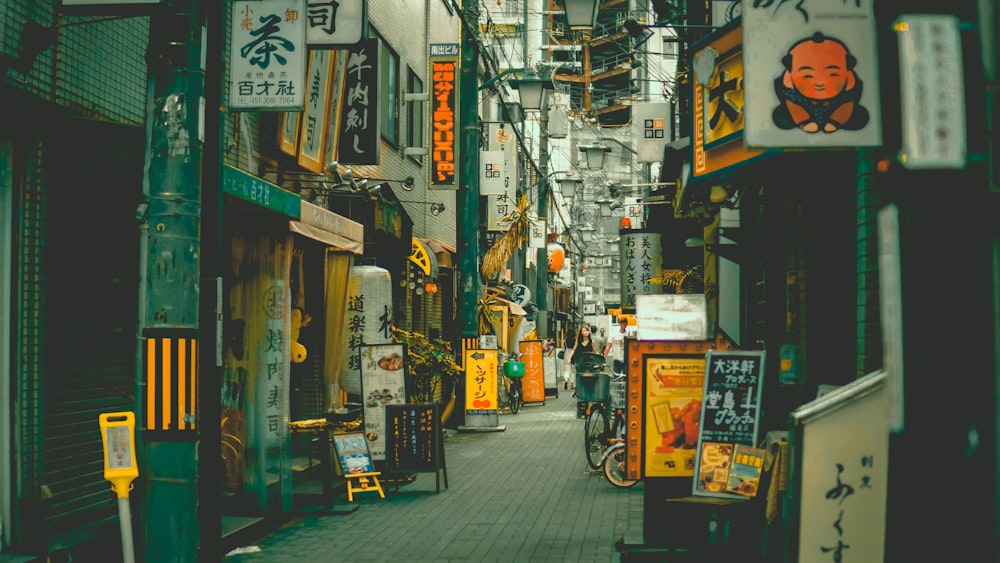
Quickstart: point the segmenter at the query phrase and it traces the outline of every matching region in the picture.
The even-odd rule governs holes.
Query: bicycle
[[[604,452],[611,440],[624,430],[623,408],[612,408],[609,399],[609,389],[614,376],[601,354],[591,353],[581,353],[579,358],[574,358],[577,376],[577,386],[576,393],[579,400],[585,404],[584,409],[585,415],[584,442],[585,452],[588,464],[593,470],[601,470]],[[608,413],[613,414],[613,418],[609,418]]]
[[[498,375],[499,381],[498,392],[498,402],[501,408],[505,407],[509,409],[512,414],[517,414],[524,403],[521,379],[524,374],[524,366],[523,362],[518,361],[520,354],[516,354],[501,363],[502,370]],[[505,359],[509,356],[504,355]]]

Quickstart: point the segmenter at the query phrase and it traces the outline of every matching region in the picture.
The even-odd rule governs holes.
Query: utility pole
[[[140,509],[140,560],[148,562],[195,562],[202,542],[198,496],[199,421],[196,406],[201,383],[198,379],[201,192],[203,143],[199,133],[205,76],[202,60],[203,15],[198,0],[175,0],[162,3],[151,15],[148,50],[147,169],[144,191],[149,200],[141,247],[139,323],[142,364],[138,372],[137,423],[140,439],[139,486]]]
[[[457,239],[459,258],[459,299],[458,306],[459,336],[465,338],[478,336],[477,305],[481,295],[479,271],[479,176],[480,129],[478,106],[478,68],[479,48],[476,37],[479,18],[479,4],[474,0],[468,0],[463,4],[460,84],[459,119],[461,126],[460,183],[458,192]]]

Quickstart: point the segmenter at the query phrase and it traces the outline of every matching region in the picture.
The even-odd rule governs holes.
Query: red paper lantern
[[[556,273],[560,271],[564,265],[565,255],[565,251],[563,247],[556,243],[551,243],[547,245],[548,257],[548,273]]]

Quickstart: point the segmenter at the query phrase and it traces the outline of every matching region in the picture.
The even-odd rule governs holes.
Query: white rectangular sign
[[[633,104],[632,133],[635,140],[637,163],[653,163],[662,161],[666,144],[669,139],[669,123],[670,108],[668,102],[637,102]]]
[[[499,122],[486,123],[489,152],[501,152],[503,161],[501,190],[496,193],[489,193],[480,186],[480,195],[487,197],[487,231],[505,231],[509,229],[510,221],[501,220],[510,216],[517,208],[516,192],[518,180],[517,161],[517,145],[516,136],[509,126],[505,127]],[[480,166],[483,169],[485,161],[481,155]]]
[[[307,49],[305,35],[305,0],[246,0],[233,2],[232,8],[229,95],[229,110],[303,110],[305,103],[306,83]]]
[[[897,33],[899,53],[902,135],[901,164],[908,169],[965,169],[967,148],[964,79],[961,42],[958,19],[952,15],[910,14],[901,16],[893,27]]]
[[[704,294],[651,294],[636,296],[636,304],[637,336],[638,340],[706,340],[708,336],[707,302]]]
[[[364,35],[366,28],[365,0],[308,0],[306,19],[307,29],[307,41],[310,46],[319,46],[328,47],[353,45],[361,41]]]
[[[743,80],[745,129],[745,146],[753,148],[813,148],[881,145],[881,122],[876,25],[873,3],[838,0],[804,0],[797,2],[743,2]],[[726,88],[735,87],[727,82],[709,86],[709,106],[724,112]]]
[[[499,195],[505,193],[505,174],[504,151],[500,150],[489,150],[485,151],[480,151],[480,195]]]

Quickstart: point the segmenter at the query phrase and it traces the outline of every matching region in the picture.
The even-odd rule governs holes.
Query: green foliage
[[[443,404],[449,401],[462,373],[449,344],[445,342],[432,341],[420,333],[407,331],[394,327],[392,328],[394,341],[406,344],[407,352],[406,364],[410,380],[409,403],[432,403]]]

